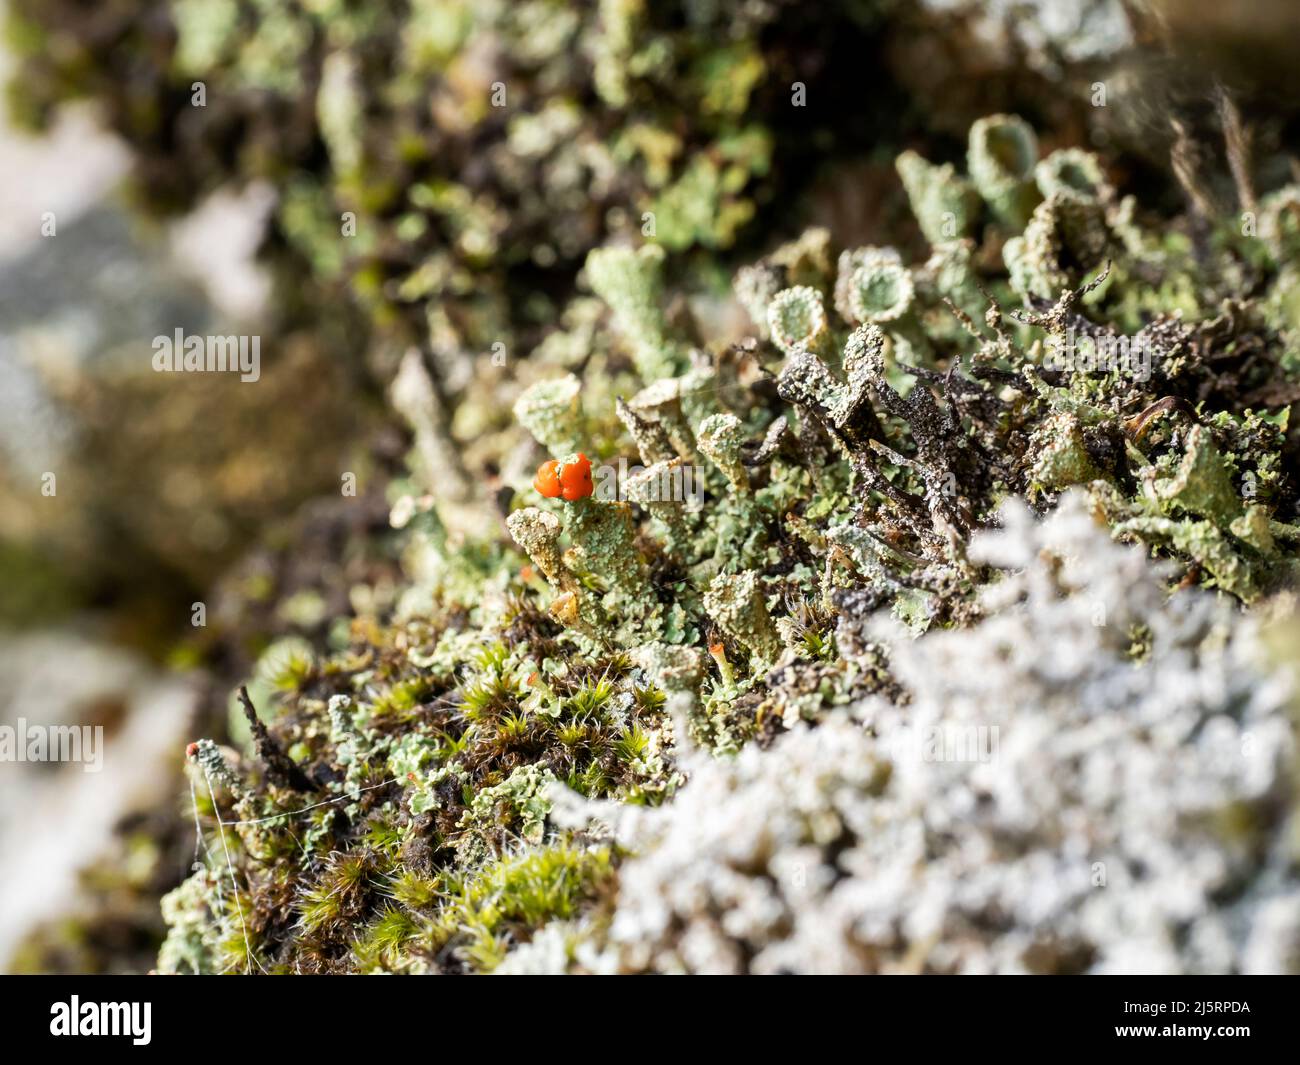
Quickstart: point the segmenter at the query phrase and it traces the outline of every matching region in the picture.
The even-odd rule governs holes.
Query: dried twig
[[[265,725],[260,721],[245,686],[239,688],[239,699],[253,736],[254,745],[259,756],[266,766],[269,775],[279,783],[298,791],[309,792],[317,790],[317,786],[306,775],[285,753],[270,735]]]
[[[1194,212],[1203,221],[1207,221],[1217,213],[1213,200],[1201,181],[1199,175],[1199,153],[1184,122],[1176,117],[1171,117],[1170,121],[1174,134],[1174,141],[1170,152],[1172,169]]]
[[[1243,124],[1240,112],[1227,90],[1220,85],[1216,92],[1216,101],[1223,130],[1228,161],[1236,188],[1239,204],[1244,211],[1256,214],[1258,207],[1251,177],[1251,131]]]

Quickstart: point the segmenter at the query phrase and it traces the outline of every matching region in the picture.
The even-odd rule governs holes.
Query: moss
[[[494,861],[471,876],[449,881],[446,901],[428,934],[429,943],[459,955],[475,971],[490,972],[500,964],[512,944],[525,941],[551,920],[566,920],[578,914],[581,904],[591,899],[612,874],[609,848],[588,849],[570,845],[560,845]]]

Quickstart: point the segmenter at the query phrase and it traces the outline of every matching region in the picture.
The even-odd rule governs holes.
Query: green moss
[[[468,877],[452,879],[447,886],[447,899],[429,934],[430,943],[459,952],[474,970],[488,973],[502,961],[510,945],[525,940],[549,921],[572,918],[612,875],[611,854],[607,848],[586,848],[565,844],[494,861]]]

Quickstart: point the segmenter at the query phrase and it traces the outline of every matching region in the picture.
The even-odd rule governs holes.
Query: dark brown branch
[[[278,783],[298,791],[309,792],[317,790],[316,786],[296,764],[291,760],[270,735],[265,725],[261,722],[245,687],[241,685],[239,692],[239,699],[252,733],[255,748],[259,757],[265,765],[269,777]]]

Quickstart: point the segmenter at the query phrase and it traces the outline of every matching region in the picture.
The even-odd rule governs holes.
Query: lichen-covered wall
[[[182,752],[197,863],[163,901],[162,972],[1271,972],[1300,970],[1294,606],[1300,539],[1293,402],[1300,396],[1299,192],[1273,141],[1251,163],[1233,139],[1233,102],[1220,98],[1232,174],[1199,175],[1188,124],[1163,182],[1083,145],[1095,125],[1071,62],[1096,62],[1125,45],[1112,3],[1067,4],[1078,24],[1010,38],[1037,50],[1030,72],[958,48],[912,5],[696,4],[380,4],[122,0],[94,26],[50,18],[62,5],[14,5],[27,76],[14,95],[34,123],[68,95],[93,94],[137,152],[136,188],[154,210],[184,206],[207,184],[258,176],[278,193],[264,258],[276,268],[284,327],[319,332],[395,434],[363,496],[281,526],[215,589],[223,631],[182,641],[176,656],[216,677],[206,732]],[[925,49],[992,69],[970,116],[907,58]],[[1002,6],[961,3],[960,40]]]
[[[1259,398],[1295,379],[1295,323],[1274,308],[1290,281],[1288,191],[1273,194],[1263,238],[1221,228],[1209,261],[1194,254],[1180,219],[1156,218],[1113,190],[1097,157],[1072,149],[1043,155],[1024,122],[998,115],[971,130],[971,178],[905,153],[898,168],[932,249],[912,265],[895,248],[840,248],[816,230],[741,271],[736,286],[755,318],[753,339],[712,353],[665,312],[658,256],[616,247],[592,253],[591,284],[609,305],[602,370],[535,352],[510,439],[530,461],[504,467],[505,534],[457,532],[441,519],[437,479],[396,503],[411,582],[394,614],[357,617],[325,652],[300,651],[263,676],[272,738],[311,780],[297,791],[276,780],[266,749],[238,768],[213,746],[195,754],[200,812],[226,811],[237,895],[221,849],[170,898],[163,968],[430,971],[1272,971],[1294,969],[1300,890],[1292,872],[1295,789],[1294,703],[1285,644],[1299,532],[1286,407]],[[591,468],[629,454],[643,464],[625,499],[597,492]],[[684,463],[699,471],[700,493],[659,492]],[[990,137],[1015,144],[1010,174],[991,175]],[[1248,266],[1260,280],[1256,296],[1242,298],[1231,279]]]

